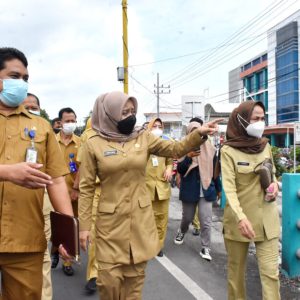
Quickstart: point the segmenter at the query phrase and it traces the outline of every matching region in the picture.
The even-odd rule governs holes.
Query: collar
[[[4,115],[1,111],[0,109],[0,114],[6,116],[6,117],[14,115],[21,115],[21,114],[26,116],[27,117],[31,119],[33,118],[33,115],[28,112],[22,104],[20,105],[9,113],[8,115]]]
[[[68,144],[67,145],[71,144],[72,142],[76,144],[77,145],[78,143],[76,138],[78,137],[74,134],[72,134],[72,138]],[[62,140],[61,136],[61,132],[60,132],[56,134],[56,137],[57,141],[65,145],[63,141]]]

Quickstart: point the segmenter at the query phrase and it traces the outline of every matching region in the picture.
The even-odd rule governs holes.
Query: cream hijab
[[[126,142],[130,140],[134,139],[144,131],[142,128],[135,128],[131,134],[127,135],[120,133],[117,128],[117,124],[122,118],[122,111],[127,101],[132,100],[136,113],[138,106],[136,98],[129,96],[122,92],[116,91],[101,95],[97,98],[94,107],[92,115],[92,127],[99,135],[107,140],[118,142]]]
[[[201,146],[201,150],[200,155],[192,158],[192,163],[185,174],[184,177],[186,177],[193,168],[198,167],[199,169],[200,177],[203,189],[208,189],[213,177],[213,161],[216,149],[215,148],[210,142],[211,141],[205,141]],[[201,127],[201,126],[202,125],[197,122],[190,122],[187,128],[187,134],[191,133],[194,129]]]

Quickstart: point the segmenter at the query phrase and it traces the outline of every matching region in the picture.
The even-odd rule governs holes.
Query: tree
[[[45,109],[41,109],[40,111],[41,115],[41,117],[45,119],[50,123],[51,123],[50,117],[49,116]]]

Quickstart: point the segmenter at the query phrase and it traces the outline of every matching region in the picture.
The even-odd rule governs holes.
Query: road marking
[[[195,282],[177,266],[170,260],[164,255],[163,257],[156,257],[157,261],[164,267],[168,270],[170,274],[176,278],[197,300],[214,300],[202,289],[201,289],[199,285]]]

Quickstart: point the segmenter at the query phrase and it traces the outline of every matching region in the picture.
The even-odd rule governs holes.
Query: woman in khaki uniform
[[[169,157],[180,157],[205,141],[204,135],[214,133],[217,129],[217,120],[208,124],[194,132],[181,142],[165,141],[160,138],[141,128],[134,128],[136,122],[137,100],[121,92],[112,92],[100,96],[96,101],[92,117],[92,127],[98,133],[86,142],[83,148],[81,170],[79,208],[80,214],[80,240],[82,248],[86,249],[91,226],[92,204],[95,188],[95,180],[97,175],[100,180],[101,193],[96,220],[96,257],[98,264],[98,277],[97,282],[102,300],[141,299],[142,287],[144,282],[146,262],[157,254],[160,248],[151,202],[145,182],[146,165],[150,154]]]
[[[169,206],[169,202],[171,194],[170,181],[172,177],[173,162],[173,158],[159,157],[151,154],[148,161],[146,169],[146,184],[152,201],[152,205],[154,213],[156,225],[158,233],[160,245],[160,249],[158,256],[163,257],[163,250],[162,252],[167,231],[168,218]],[[170,140],[168,137],[162,136],[163,132],[163,123],[159,117],[150,121],[148,125],[148,130],[152,132],[152,134],[164,139]]]
[[[246,299],[245,284],[245,268],[249,244],[252,240],[255,244],[264,300],[275,300],[280,299],[279,288],[278,251],[278,240],[280,231],[279,218],[276,202],[269,200],[276,198],[278,191],[278,187],[275,176],[275,169],[273,169],[273,181],[267,190],[273,190],[268,196],[261,185],[257,171],[266,158],[272,159],[271,148],[266,138],[262,138],[265,118],[265,109],[262,102],[246,101],[233,111],[230,117],[227,130],[227,141],[221,151],[222,182],[227,201],[224,213],[224,236],[225,244],[228,255],[228,300]]]

